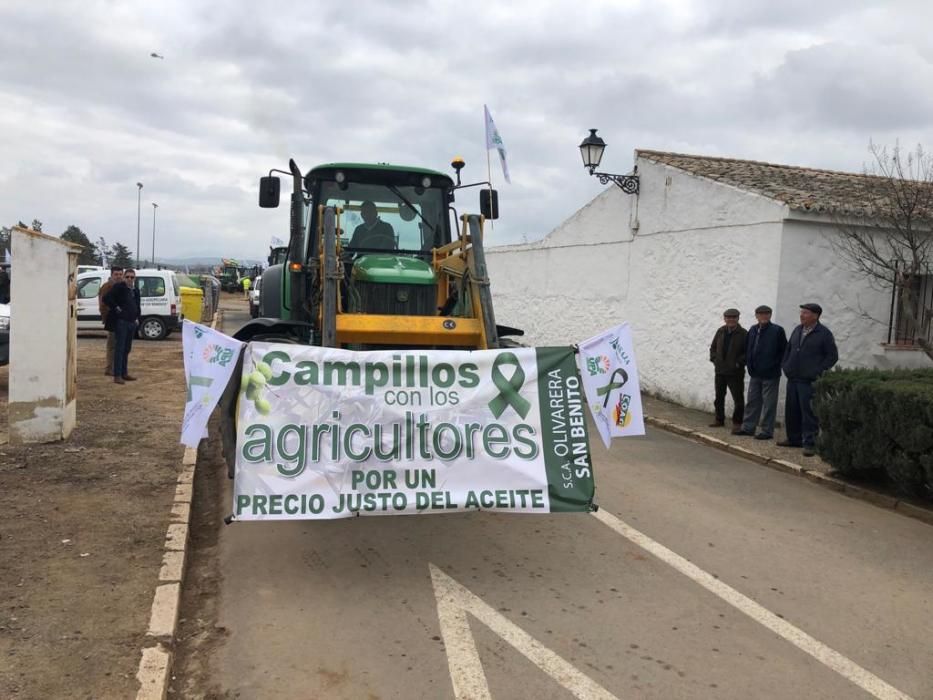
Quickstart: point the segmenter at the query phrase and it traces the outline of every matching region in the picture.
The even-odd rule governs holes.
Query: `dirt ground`
[[[185,394],[180,332],[161,342],[136,341],[130,359],[130,373],[139,379],[121,386],[103,375],[104,334],[78,338],[78,426],[66,442],[25,447],[0,444],[0,698],[125,698],[135,696],[139,685],[135,678],[160,565],[165,532],[184,449],[178,442]],[[6,430],[8,367],[0,369],[0,429]]]

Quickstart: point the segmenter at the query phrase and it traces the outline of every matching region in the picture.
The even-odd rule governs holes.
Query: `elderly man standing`
[[[821,305],[814,303],[807,303],[800,306],[800,323],[792,333],[785,350],[782,366],[787,382],[785,413],[787,440],[779,442],[778,445],[788,447],[802,447],[804,456],[813,456],[815,452],[815,439],[820,427],[812,408],[813,382],[837,363],[838,353],[833,334],[829,329],[820,323]]]
[[[746,341],[747,331],[739,325],[739,311],[731,307],[723,313],[724,325],[718,329],[710,346],[710,360],[715,366],[715,421],[709,427],[722,427],[725,422],[725,399],[727,388],[732,397],[734,408],[732,416],[733,425],[737,428],[742,424],[744,416],[744,388]]]
[[[746,364],[749,376],[749,383],[743,425],[731,431],[736,435],[754,436],[758,440],[772,439],[778,401],[782,362],[787,342],[785,331],[782,327],[771,322],[772,310],[768,305],[760,305],[755,311],[757,323],[749,329],[746,342]],[[756,435],[755,431],[761,419],[761,430]]]

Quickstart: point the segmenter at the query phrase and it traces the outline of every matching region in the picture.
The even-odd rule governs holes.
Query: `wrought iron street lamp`
[[[611,181],[617,185],[627,194],[639,194],[639,179],[638,174],[624,175],[596,172],[602,158],[606,145],[603,139],[597,135],[597,129],[590,129],[590,133],[583,141],[579,147],[583,161],[584,167],[604,185]]]

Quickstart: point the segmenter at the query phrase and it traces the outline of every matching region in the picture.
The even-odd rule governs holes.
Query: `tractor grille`
[[[428,316],[437,315],[436,300],[436,288],[432,285],[411,285],[361,282],[357,281],[354,286],[358,297],[351,302],[351,311],[376,314]]]

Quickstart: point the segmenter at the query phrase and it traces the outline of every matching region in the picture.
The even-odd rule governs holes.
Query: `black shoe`
[[[724,422],[717,421],[712,423],[707,427],[724,427]]]
[[[809,445],[805,445],[807,446],[803,446],[803,450],[802,452],[803,456],[807,456],[808,457],[817,455],[816,451],[815,446]]]
[[[734,428],[731,432],[732,435],[737,436],[753,436],[755,433],[747,431],[740,427],[738,428]]]
[[[801,444],[793,443],[787,440],[782,440],[777,443],[777,446],[795,448],[801,448],[802,446]]]
[[[762,433],[760,433],[754,436],[756,440],[770,440],[774,437],[773,436],[768,434]]]

